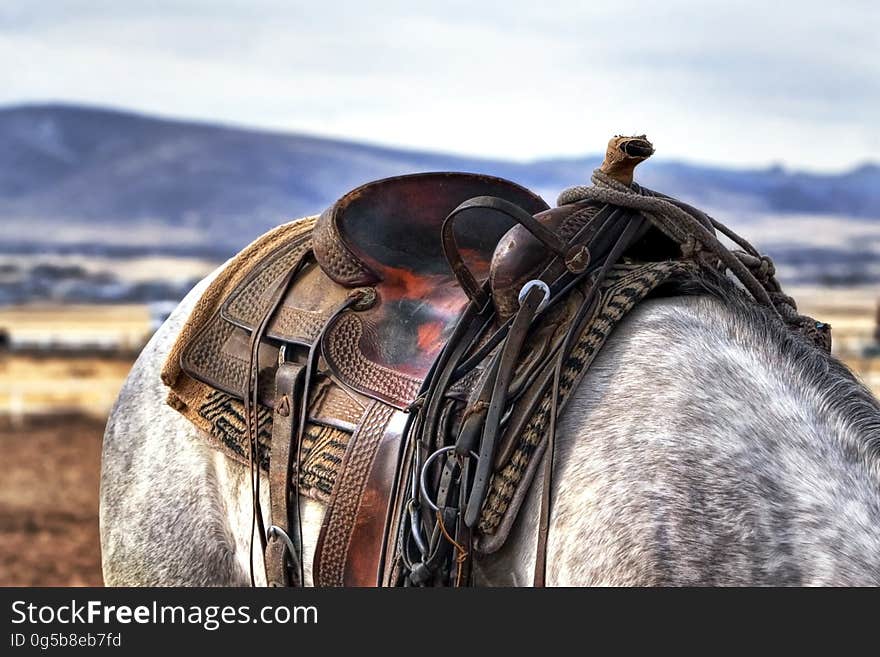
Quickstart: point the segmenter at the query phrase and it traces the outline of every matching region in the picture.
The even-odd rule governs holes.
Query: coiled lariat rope
[[[657,228],[681,247],[684,256],[732,273],[756,300],[774,312],[787,322],[799,325],[810,319],[799,315],[795,301],[783,292],[775,276],[775,268],[771,259],[759,253],[750,243],[730,229],[703,212],[683,202],[637,184],[626,185],[599,169],[595,169],[591,178],[592,186],[580,185],[565,189],[559,196],[557,201],[560,206],[585,201],[606,203],[639,211]],[[730,250],[716,237],[715,229],[726,236],[743,250]]]

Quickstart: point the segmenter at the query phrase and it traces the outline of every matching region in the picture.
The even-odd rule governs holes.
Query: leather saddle
[[[535,215],[549,209],[541,198],[513,182],[489,176],[459,173],[423,173],[380,180],[350,191],[319,217],[309,237],[284,243],[263,258],[223,300],[215,317],[182,351],[180,368],[191,377],[244,402],[250,394],[249,382],[255,373],[258,402],[272,413],[270,476],[274,526],[286,536],[297,512],[284,507],[295,459],[288,447],[304,429],[291,424],[290,413],[279,415],[279,399],[306,395],[308,422],[351,433],[335,477],[315,562],[315,582],[322,585],[375,585],[387,580],[384,569],[403,434],[411,416],[406,412],[417,399],[425,381],[470,300],[451,271],[439,236],[448,213],[466,200],[483,194],[503,199]],[[458,251],[475,277],[488,279],[495,247],[515,222],[490,208],[468,212],[452,235]],[[297,583],[291,557],[267,557],[267,572],[275,583]],[[311,353],[317,358],[315,377],[321,380],[321,396],[302,390],[303,371]],[[358,544],[357,551],[339,547]],[[269,540],[269,550],[281,542]],[[273,462],[280,470],[273,478]]]
[[[222,304],[220,315],[235,328],[220,347],[220,354],[212,353],[218,345],[197,341],[183,354],[182,367],[191,376],[239,398],[245,394],[247,371],[230,365],[247,359],[248,340],[258,325],[269,299],[295,264],[305,258],[301,274],[289,284],[265,332],[259,355],[261,400],[270,408],[274,406],[273,377],[281,345],[309,348],[320,337],[320,350],[330,374],[346,388],[405,410],[415,399],[424,380],[468,300],[449,268],[439,238],[444,218],[460,203],[478,195],[491,195],[509,200],[536,215],[549,207],[542,199],[512,182],[484,175],[453,173],[427,173],[397,177],[370,183],[349,192],[320,216],[311,235],[311,256],[298,244],[287,245],[264,260]],[[487,210],[469,214],[455,237],[471,268],[486,278],[496,246],[513,223],[505,215]],[[368,292],[371,305],[332,315],[354,290]]]
[[[241,401],[249,398],[253,376],[257,401],[272,412],[271,455],[269,459],[273,529],[286,536],[297,514],[287,503],[289,483],[297,460],[289,449],[304,431],[290,420],[289,402],[279,409],[279,400],[307,396],[307,421],[351,433],[329,499],[315,560],[314,581],[320,585],[373,585],[390,582],[394,576],[388,557],[401,513],[397,492],[403,472],[404,438],[414,417],[410,408],[426,391],[426,381],[432,373],[466,311],[485,313],[490,326],[501,327],[519,307],[518,295],[525,281],[544,277],[548,282],[560,276],[559,262],[566,261],[577,271],[588,270],[589,261],[575,267],[580,250],[560,260],[547,250],[548,232],[560,241],[577,238],[589,244],[597,264],[615,244],[626,221],[600,212],[600,204],[590,203],[551,210],[544,200],[517,184],[490,176],[456,173],[423,173],[375,181],[349,192],[319,217],[309,239],[286,242],[264,257],[221,303],[216,319],[183,350],[180,366],[190,376]],[[277,549],[283,542],[269,540],[266,571],[276,584],[298,583],[290,552]],[[316,397],[302,381],[309,358],[316,358],[316,377],[321,378],[323,393]],[[467,384],[447,392],[462,401],[471,393]]]
[[[527,485],[535,471],[542,435],[548,433],[551,465],[553,427],[560,405],[623,312],[675,271],[689,271],[694,262],[681,264],[681,242],[661,232],[640,212],[612,201],[576,200],[551,210],[541,198],[510,181],[477,174],[423,173],[377,181],[350,191],[319,217],[312,230],[267,252],[222,301],[211,321],[182,349],[180,367],[187,375],[243,403],[251,454],[259,453],[260,407],[272,416],[269,469],[271,513],[265,556],[268,581],[279,586],[302,582],[301,545],[297,543],[298,504],[290,504],[291,483],[302,485],[300,450],[309,422],[348,434],[329,494],[314,564],[314,582],[319,585],[374,585],[467,582],[470,555],[500,548]],[[632,184],[632,169],[654,152],[645,137],[617,137],[610,142],[602,172],[626,188]],[[637,253],[639,261],[657,263],[644,269],[651,283],[626,286],[626,267],[612,276],[614,267]],[[489,508],[502,535],[480,540],[480,518]],[[542,499],[542,528],[549,514],[549,483]],[[490,489],[497,478],[503,501],[495,505]],[[530,433],[532,444],[514,443],[520,433]],[[604,302],[609,314],[590,323]],[[541,530],[539,552],[546,549],[546,531]]]

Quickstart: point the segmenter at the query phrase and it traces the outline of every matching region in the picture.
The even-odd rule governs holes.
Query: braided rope
[[[591,178],[593,186],[579,185],[563,190],[558,199],[558,204],[563,205],[590,200],[640,211],[652,224],[681,246],[684,257],[718,262],[722,271],[729,270],[757,301],[790,323],[799,323],[802,318],[798,313],[794,300],[783,292],[775,276],[775,268],[769,257],[762,255],[741,236],[699,210],[685,203],[636,184],[626,185],[612,178],[597,168]],[[743,249],[731,251],[721,243],[715,233],[716,229]]]

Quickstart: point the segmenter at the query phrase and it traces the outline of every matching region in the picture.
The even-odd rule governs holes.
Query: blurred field
[[[137,350],[145,343],[154,327],[149,306],[133,304],[129,305],[29,305],[0,308],[0,329],[6,332],[11,346],[17,349],[32,349],[51,352],[60,350],[84,352],[91,351],[104,351],[129,352]]]
[[[131,358],[122,356],[13,354],[0,356],[0,411],[14,425],[24,423],[28,418],[70,413],[79,413],[97,419],[103,419],[109,411],[132,364]]]
[[[0,479],[0,585],[99,585],[101,581],[97,513],[101,439],[105,418],[131,366],[137,347],[146,341],[155,323],[146,306],[99,307],[31,307],[0,310],[0,329],[23,349],[0,351],[0,446],[4,455],[3,475]],[[880,362],[875,341],[876,309],[880,290],[871,287],[836,290],[801,288],[789,290],[796,298],[802,311],[832,324],[836,352],[875,392],[880,395]]]
[[[104,418],[112,405],[138,351],[149,337],[154,325],[148,306],[122,305],[118,306],[29,306],[0,309],[0,328],[7,336],[8,348],[0,353],[0,415],[8,416],[13,423],[21,423],[26,417],[68,413],[78,413],[97,418]]]
[[[98,494],[103,421],[79,416],[32,419],[16,428],[0,421],[0,445],[4,458],[3,475],[0,479],[0,586],[98,586],[102,585],[98,531]]]
[[[0,309],[0,329],[6,337],[0,356],[0,447],[4,456],[3,475],[0,479],[0,585],[41,586],[102,585],[98,528],[98,496],[101,442],[105,420],[139,349],[149,336],[154,322],[146,306],[81,306],[63,307],[33,306]]]
[[[876,341],[875,333],[877,329],[879,289],[873,286],[848,288],[838,288],[792,287],[785,290],[796,299],[800,311],[822,321],[828,322],[832,327],[834,353],[850,367],[853,371],[876,395],[880,396],[880,346]]]

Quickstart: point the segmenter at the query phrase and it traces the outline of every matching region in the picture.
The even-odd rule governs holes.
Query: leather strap
[[[305,365],[285,361],[279,365],[275,377],[276,393],[272,427],[271,452],[269,467],[270,517],[271,526],[264,556],[267,582],[269,586],[301,586],[299,562],[302,548],[298,545],[299,533],[290,529],[298,526],[299,506],[290,504],[292,465],[295,447],[299,445],[299,410],[304,402],[303,389]],[[295,549],[292,554],[285,538],[290,538]]]
[[[554,367],[551,395],[550,421],[548,430],[547,445],[544,457],[540,513],[533,586],[543,588],[546,584],[546,570],[550,520],[552,509],[552,488],[556,441],[556,426],[559,410],[559,395],[561,371],[565,360],[569,357],[573,339],[577,335],[582,324],[593,311],[597,300],[599,282],[604,279],[611,267],[619,261],[625,251],[638,237],[647,220],[640,215],[629,215],[626,226],[612,247],[600,270],[594,276],[594,283],[578,314],[569,329],[561,348]]]
[[[479,196],[466,201],[458,206],[447,216],[442,225],[441,236],[444,254],[459,284],[471,300],[479,307],[483,307],[490,299],[464,261],[455,238],[454,225],[457,216],[468,209],[486,209],[500,212],[508,216],[526,229],[548,249],[563,260],[567,260],[569,256],[569,245],[525,210],[517,205],[501,198],[489,196]]]
[[[259,446],[258,437],[260,432],[259,407],[259,374],[260,370],[259,357],[261,343],[269,324],[283,299],[285,292],[301,270],[306,259],[302,256],[289,271],[271,294],[265,311],[260,322],[252,332],[249,345],[250,361],[243,399],[243,403],[247,437],[252,498],[252,521],[249,553],[253,555],[253,535],[257,532],[265,556],[267,541],[260,502]],[[251,585],[255,586],[253,558],[249,565]]]
[[[545,299],[543,290],[533,286],[527,293],[513,322],[500,357],[500,361],[483,427],[478,462],[464,520],[466,526],[473,528],[477,523],[491,475],[501,418],[506,408],[507,394],[520,352],[538,308]]]
[[[314,565],[314,581],[317,586],[376,586],[380,580],[387,528],[386,523],[389,506],[392,502],[386,495],[380,495],[377,483],[393,477],[398,466],[400,434],[404,425],[389,427],[395,414],[405,418],[403,413],[382,402],[374,401],[367,410],[349,442],[320,531]]]

